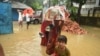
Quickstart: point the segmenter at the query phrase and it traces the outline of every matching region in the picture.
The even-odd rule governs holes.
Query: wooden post
[[[96,9],[94,8],[92,17],[93,16],[94,18],[96,10]]]

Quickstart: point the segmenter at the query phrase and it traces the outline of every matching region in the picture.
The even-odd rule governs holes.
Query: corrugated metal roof
[[[18,2],[13,1],[12,3],[11,1],[12,7],[13,8],[19,8],[20,9],[31,8],[31,7],[25,4]]]

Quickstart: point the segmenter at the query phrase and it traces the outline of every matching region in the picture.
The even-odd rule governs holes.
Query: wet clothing
[[[23,21],[22,15],[21,12],[18,12],[19,16],[18,15],[18,19],[19,23],[21,21]]]
[[[64,22],[62,13],[61,12],[59,9],[60,8],[58,8],[54,6],[55,7],[50,7],[45,14],[44,19],[43,17],[43,21],[41,27],[41,32],[43,33],[44,37],[42,37],[41,41],[41,45],[46,46],[47,46],[46,53],[50,55],[51,54],[54,52],[56,41],[57,37],[60,35],[62,26]],[[51,23],[53,26],[53,28],[51,29],[49,29],[48,25],[49,27]],[[59,25],[60,20],[61,22]],[[63,22],[63,23],[62,24],[62,22]]]
[[[41,32],[42,32],[42,34],[44,35],[44,37],[42,37],[42,39],[41,39],[41,45],[46,46],[48,41],[48,37],[50,37],[48,36],[49,35],[49,32],[50,30],[49,29],[46,29],[51,24],[53,23],[51,21],[43,21],[43,23],[41,24]],[[60,21],[58,20],[58,21],[57,20],[55,22],[56,25],[50,27],[52,27],[52,31],[51,32],[52,34],[51,35],[52,38],[54,38],[56,40],[57,36],[61,33],[61,28],[62,28],[63,23],[61,24],[61,26],[58,26],[58,21]],[[55,40],[54,43],[55,43]],[[63,22],[63,21],[62,21]]]
[[[70,56],[70,53],[68,49],[66,47],[65,50],[60,49],[62,48],[57,47],[56,49],[55,47],[55,56]]]
[[[44,35],[41,39],[41,45],[46,46],[47,44],[47,37],[45,36],[48,36],[44,33],[46,33],[46,30],[45,30],[48,25],[51,24],[51,21],[43,21],[43,23],[41,25],[41,31],[43,34]]]
[[[26,15],[26,22],[30,22],[30,18],[28,12]]]
[[[27,12],[25,18],[26,16],[26,20],[27,28],[28,29],[30,22],[31,19],[29,14]]]

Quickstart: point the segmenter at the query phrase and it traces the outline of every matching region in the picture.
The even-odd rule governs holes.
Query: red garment
[[[35,12],[32,8],[28,8],[24,10],[23,9],[23,14],[26,15],[27,13],[31,16],[33,16],[33,12],[34,14]]]
[[[51,24],[51,21],[43,21],[41,25],[41,32],[43,33],[44,37],[41,38],[41,45],[46,46],[47,44],[47,40],[45,32],[45,28],[50,24]]]
[[[44,37],[41,38],[41,45],[43,45],[43,46],[47,46],[46,53],[50,55],[51,54],[54,53],[54,48],[55,48],[56,40],[60,33],[61,31],[60,31],[61,29],[60,30],[61,26],[59,25],[59,23],[61,21],[57,20],[55,22],[54,24],[55,24],[52,29],[51,29],[49,34],[51,35],[49,37],[46,37],[46,34],[45,34],[46,30],[45,30],[47,26],[49,26],[52,22],[51,21],[45,21],[42,23],[42,25],[41,25],[41,31],[43,33]],[[62,25],[62,24],[61,24]],[[48,39],[47,39],[48,38]]]
[[[45,30],[46,27],[50,24],[51,24],[51,21],[44,21],[41,26],[41,32],[44,34],[44,38],[43,36],[41,40],[41,45],[46,46],[48,41],[46,37]],[[56,25],[52,30],[52,36],[50,37],[54,38],[54,43],[56,40],[57,36],[57,32]]]
[[[57,28],[55,25],[52,30],[50,32],[50,36],[48,40],[47,45],[46,53],[50,55],[53,53],[54,53],[54,52],[56,41],[58,35]]]

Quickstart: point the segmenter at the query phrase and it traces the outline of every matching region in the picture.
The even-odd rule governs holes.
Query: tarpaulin
[[[6,34],[14,32],[13,31],[12,16],[11,4],[9,3],[0,3],[0,34]]]

